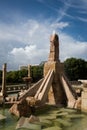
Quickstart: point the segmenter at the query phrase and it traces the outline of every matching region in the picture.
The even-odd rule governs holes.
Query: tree
[[[11,71],[7,72],[7,83],[22,83],[23,81],[23,77],[26,77],[27,75],[27,70],[19,70],[21,71],[17,70],[19,71]]]
[[[43,65],[39,65],[41,66],[32,66],[31,69],[31,76],[33,80],[33,82],[35,82],[39,80],[43,77]]]
[[[18,78],[18,72],[16,71],[11,71],[7,72],[7,74],[6,79],[7,83],[16,83]]]
[[[23,83],[23,81],[24,83],[23,78],[28,76],[28,70],[22,69],[24,70],[12,71],[7,72],[7,77],[6,75],[7,83],[13,84],[14,83]],[[31,77],[33,82],[35,82],[39,80],[43,77],[43,65],[38,65],[40,66],[31,66]]]
[[[86,61],[82,59],[70,58],[65,61],[64,62],[64,66],[65,72],[68,78],[71,80],[85,79],[87,78],[87,62]]]
[[[28,70],[24,69],[22,70],[20,70],[19,73],[19,77],[18,82],[20,82],[18,83],[23,82],[23,78],[28,76]]]

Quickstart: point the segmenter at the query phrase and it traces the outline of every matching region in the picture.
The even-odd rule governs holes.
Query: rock
[[[41,125],[37,123],[35,123],[36,121],[35,119],[33,124],[33,122],[31,123],[29,122],[29,118],[23,117],[21,117],[18,122],[16,128],[16,129],[20,129],[25,128],[32,130],[41,130]],[[34,116],[33,118],[35,118]]]
[[[0,120],[6,119],[6,116],[3,116],[1,113],[0,115]]]
[[[77,109],[81,109],[81,97],[79,97],[76,101],[75,108]]]
[[[40,122],[39,118],[33,115],[31,115],[29,119],[29,123]]]

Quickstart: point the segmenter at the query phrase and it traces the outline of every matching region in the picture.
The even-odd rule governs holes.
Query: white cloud
[[[37,45],[29,45],[31,46],[27,46],[23,48],[15,48],[11,51],[11,55],[12,53],[14,60],[15,58],[14,62],[20,64],[21,63],[22,64],[26,64],[24,63],[29,64],[27,63],[37,64],[41,62],[43,60],[44,60],[45,57],[45,60],[47,55],[48,49],[42,48],[43,49],[39,49],[35,46]]]
[[[58,23],[53,23],[51,26],[51,27],[56,28],[62,29],[70,25],[69,24],[68,22],[60,22]]]
[[[48,55],[50,46],[50,42],[49,39],[54,29],[55,30],[57,34],[58,32],[60,43],[60,60],[62,61],[69,57],[74,57],[83,58],[87,60],[86,58],[87,52],[87,42],[82,42],[78,41],[70,36],[66,34],[61,31],[60,32],[61,28],[67,27],[69,25],[66,21],[66,23],[62,22],[57,22],[57,24],[53,23],[51,23],[48,21],[42,23],[35,20],[30,20],[25,23],[21,23],[20,25],[5,25],[1,26],[0,24],[0,47],[3,49],[4,47],[6,51],[3,51],[3,55],[1,63],[2,62],[4,62],[5,58],[8,65],[8,69],[18,69],[19,65],[36,64],[40,63],[41,61],[46,60],[48,59]],[[0,54],[2,57],[2,50],[1,52],[0,50]],[[2,41],[6,44],[4,45],[3,43],[2,45]],[[59,30],[59,32],[56,31]]]
[[[77,17],[79,20],[83,22],[87,22],[87,18]]]
[[[72,1],[71,7],[85,11],[87,11],[87,0],[81,0],[77,1]]]
[[[81,58],[87,60],[86,54],[87,56],[87,50],[86,52],[87,48],[87,42],[84,42],[78,41],[70,36],[62,33],[60,35],[60,57],[62,61],[66,59],[67,58],[74,57]]]

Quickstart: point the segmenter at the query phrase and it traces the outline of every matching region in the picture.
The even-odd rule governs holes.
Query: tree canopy
[[[71,80],[86,79],[87,79],[87,61],[86,61],[82,59],[73,58],[69,58],[65,60],[64,63],[64,68],[66,75],[70,81]],[[20,83],[24,83],[23,78],[28,76],[28,70],[24,69],[23,70],[11,71],[7,72],[6,79],[7,83],[9,84]],[[35,82],[41,79],[42,77],[43,79],[43,68],[44,64],[40,64],[39,66],[31,66],[31,72],[32,82]],[[0,84],[2,81],[2,70],[0,70]]]
[[[7,84],[21,83],[24,83],[23,78],[28,76],[28,70],[24,69],[20,70],[12,71],[8,71],[6,75],[6,80]],[[32,82],[35,82],[39,80],[43,77],[43,65],[38,65],[40,66],[31,66],[31,74]],[[0,69],[0,83],[2,83],[2,72]]]
[[[82,59],[72,58],[68,58],[68,60],[67,58],[65,62],[64,60],[64,66],[65,72],[68,78],[71,80],[85,79],[87,79],[87,62],[86,61]]]

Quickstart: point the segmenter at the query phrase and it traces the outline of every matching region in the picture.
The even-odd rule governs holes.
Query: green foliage
[[[83,59],[69,58],[68,60],[67,58],[65,62],[64,60],[64,66],[65,72],[67,76],[69,79],[70,80],[86,79],[87,79],[87,62],[84,60]],[[7,73],[6,79],[7,83],[13,84],[11,83],[23,83],[24,81],[23,82],[23,77],[27,77],[28,75],[28,71],[24,69],[25,70],[11,71],[7,72]],[[43,79],[43,68],[44,64],[42,64],[38,66],[31,66],[31,72],[32,82],[35,82],[41,79],[42,77]],[[0,84],[2,81],[2,72],[0,69]]]
[[[22,78],[26,76],[27,76],[27,70],[21,70],[19,71],[11,71],[7,72],[7,79],[6,77],[7,83],[22,83],[23,82]]]
[[[20,70],[19,73],[19,77],[18,82],[21,82],[19,83],[23,82],[23,78],[28,76],[28,70],[22,69],[24,70]]]
[[[7,72],[6,79],[7,84],[21,83],[24,83],[23,78],[28,76],[28,70],[22,69],[24,70],[12,71]],[[31,68],[31,72],[32,82],[35,82],[39,80],[43,77],[43,65],[38,65],[40,66],[32,66]],[[2,72],[0,69],[0,84],[2,81]]]
[[[85,79],[87,79],[87,62],[86,61],[82,59],[70,58],[65,61],[64,62],[65,74],[66,72],[67,77],[71,80]]]
[[[32,66],[31,69],[31,76],[33,80],[33,82],[35,82],[39,80],[43,77],[43,65],[39,66]]]

